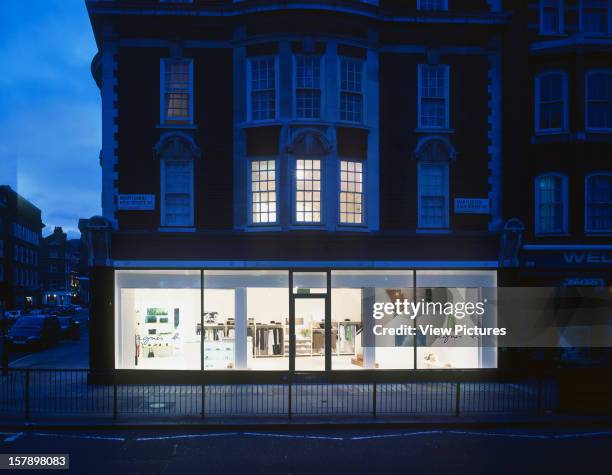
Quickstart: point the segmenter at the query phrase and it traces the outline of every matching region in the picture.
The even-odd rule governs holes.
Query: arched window
[[[449,167],[451,154],[447,144],[437,139],[431,139],[417,148],[418,166],[418,227],[422,229],[444,229],[449,227]]]
[[[594,173],[586,176],[585,182],[585,232],[604,232],[608,233],[612,232],[612,173],[607,172],[603,173]]]
[[[558,132],[567,130],[567,119],[568,115],[567,96],[567,73],[558,71],[544,72],[536,76],[535,85],[535,128],[537,132]]]
[[[188,228],[194,226],[194,158],[199,155],[199,151],[191,138],[181,133],[171,133],[163,135],[155,149],[160,159],[160,205],[161,210],[160,225],[166,227]]]
[[[556,173],[548,173],[536,177],[535,186],[535,228],[537,234],[558,234],[567,232],[567,176]]]
[[[587,73],[586,80],[586,128],[590,130],[612,130],[612,70],[595,70]]]

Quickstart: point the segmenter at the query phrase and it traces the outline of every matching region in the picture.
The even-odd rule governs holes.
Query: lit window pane
[[[354,203],[361,203],[362,199],[362,195],[361,191],[363,182],[362,166],[361,162],[343,161],[340,164],[340,169],[349,171],[341,171],[340,184],[341,193],[340,194],[340,223],[359,224],[363,222],[362,206],[355,206]]]
[[[272,191],[276,190],[275,173],[275,168],[276,164],[275,160],[251,161],[251,200],[253,204],[252,215],[252,223],[276,223],[276,193]]]
[[[169,122],[183,122],[190,121],[191,82],[190,73],[190,60],[164,60],[164,94],[165,120]]]
[[[296,160],[296,222],[320,222],[320,214],[321,198],[319,190],[321,185],[320,180],[320,172],[315,171],[320,169],[320,160]]]

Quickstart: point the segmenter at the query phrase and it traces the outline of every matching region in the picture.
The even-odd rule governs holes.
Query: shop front
[[[401,266],[378,262],[376,267],[356,266],[352,268],[345,262],[333,262],[323,266],[298,267],[263,261],[225,267],[193,266],[186,268],[155,268],[155,263],[139,268],[118,267],[113,270],[114,302],[114,370],[188,370],[205,371],[316,372],[374,370],[399,370],[497,368],[497,348],[484,340],[471,338],[469,344],[440,345],[439,340],[422,335],[398,335],[375,341],[367,337],[375,326],[380,334],[385,328],[418,326],[420,317],[411,317],[392,312],[378,316],[374,310],[396,302],[438,302],[442,305],[481,300],[497,288],[497,268],[432,268]],[[456,315],[449,314],[441,324],[448,325],[456,321]]]

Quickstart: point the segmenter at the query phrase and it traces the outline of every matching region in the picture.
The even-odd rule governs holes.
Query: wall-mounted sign
[[[454,203],[454,210],[456,214],[489,214],[490,210],[490,204],[489,199],[469,198],[455,198]]]
[[[155,210],[155,195],[145,194],[119,194],[117,202],[118,210]]]
[[[536,251],[528,250],[523,252],[523,266],[527,268],[540,268],[555,267],[559,268],[576,267],[603,267],[608,269],[612,268],[612,251],[593,249],[591,250],[584,250]]]

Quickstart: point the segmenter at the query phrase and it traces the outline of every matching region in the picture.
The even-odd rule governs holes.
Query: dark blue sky
[[[78,236],[77,224],[78,218],[100,213],[101,172],[98,162],[101,139],[101,113],[99,92],[90,74],[90,63],[96,49],[87,14],[84,0],[2,0],[3,18],[0,34],[0,63],[3,67],[0,76],[0,184],[9,184],[43,211],[43,220],[48,227],[42,233],[47,234],[55,226],[61,226],[74,237]]]

